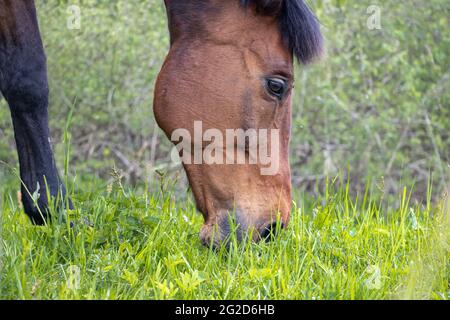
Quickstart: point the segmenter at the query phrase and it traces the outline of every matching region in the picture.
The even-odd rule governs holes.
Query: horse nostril
[[[284,228],[284,224],[281,222],[280,221],[280,225],[276,222],[274,222],[265,227],[260,234],[261,238],[267,242],[274,240],[276,236],[278,231],[283,229]]]

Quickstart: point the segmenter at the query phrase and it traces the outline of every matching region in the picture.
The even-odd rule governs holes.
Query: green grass
[[[449,299],[449,230],[443,202],[436,206],[410,206],[406,191],[401,197],[401,205],[396,209],[384,209],[367,195],[353,200],[348,196],[346,186],[331,188],[324,196],[316,199],[305,197],[294,210],[290,227],[271,243],[243,243],[238,245],[232,236],[229,249],[211,250],[200,245],[198,232],[203,220],[196,212],[192,201],[173,192],[169,182],[157,192],[148,192],[125,190],[117,180],[111,185],[93,182],[78,186],[74,199],[77,209],[68,213],[70,220],[77,223],[71,229],[65,218],[44,227],[33,227],[18,205],[14,187],[2,187],[0,267],[0,298],[5,299],[408,299]]]

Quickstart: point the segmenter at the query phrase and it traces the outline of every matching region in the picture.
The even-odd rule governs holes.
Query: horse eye
[[[271,79],[267,79],[266,85],[268,90],[271,95],[278,97],[276,98],[282,99],[285,93],[287,88],[287,84],[286,81],[278,78],[269,78]]]

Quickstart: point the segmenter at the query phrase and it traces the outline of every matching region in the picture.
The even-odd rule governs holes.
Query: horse
[[[44,225],[49,214],[49,197],[62,200],[66,197],[66,190],[59,176],[54,160],[50,138],[48,122],[48,114],[49,92],[47,76],[46,58],[40,34],[34,1],[26,0],[0,0],[0,90],[10,109],[18,154],[20,170],[22,201],[24,210],[34,224],[39,225]],[[68,200],[68,204],[72,209],[72,203]]]
[[[196,135],[195,123],[201,123],[204,129],[216,133],[209,136],[225,136],[227,129],[263,132],[276,130],[275,139],[248,139],[240,149],[236,139],[224,145],[235,149],[235,157],[240,151],[248,161],[239,164],[194,162],[182,153],[195,150],[192,139],[187,142],[188,147],[181,150],[180,154],[198,209],[202,213],[205,222],[200,232],[201,241],[206,245],[217,246],[224,242],[233,228],[240,241],[248,234],[253,240],[272,239],[276,232],[288,226],[291,210],[291,178],[289,162],[289,150],[292,104],[292,90],[294,83],[294,56],[302,63],[309,63],[322,54],[323,41],[318,20],[303,0],[205,0],[199,1],[165,0],[170,34],[170,49],[157,79],[153,104],[156,122],[172,142],[178,142],[176,133],[182,127],[191,137]],[[265,165],[258,156],[257,162],[250,163],[250,150],[252,146],[258,149],[276,149],[278,161],[275,172],[262,174]],[[205,149],[210,145],[199,142],[197,149]]]
[[[216,134],[208,136],[210,141],[231,129],[244,132],[243,146],[234,135],[225,146],[244,159],[243,163],[219,163],[204,161],[188,161],[198,150],[200,155],[209,147],[205,141],[186,139],[185,148],[178,149],[198,209],[204,217],[204,224],[200,232],[200,239],[205,246],[217,246],[224,242],[232,231],[232,221],[236,223],[237,234],[240,241],[248,234],[255,241],[272,238],[275,232],[289,226],[292,199],[289,151],[295,59],[306,65],[322,55],[323,41],[318,20],[303,0],[165,0],[170,38],[170,48],[157,79],[154,92],[153,111],[158,125],[170,140],[178,147],[176,136],[180,129],[191,136],[196,134],[196,124],[200,123],[207,132]],[[48,90],[46,59],[39,30],[34,0],[0,0],[0,89],[10,108],[19,158],[23,208],[34,224],[44,224],[48,218],[49,196],[65,200],[66,194],[64,185],[59,177],[52,152],[48,124]],[[270,148],[278,163],[270,174],[262,174],[267,164],[259,157],[254,157],[253,146],[258,150]],[[276,132],[270,139],[254,139],[248,132]],[[33,195],[38,191],[37,202]]]

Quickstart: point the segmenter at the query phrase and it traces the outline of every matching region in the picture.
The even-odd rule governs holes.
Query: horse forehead
[[[238,1],[231,1],[232,5],[226,6],[219,10],[215,17],[211,19],[205,17],[204,24],[205,32],[201,35],[219,41],[236,42],[246,46],[256,48],[262,44],[278,44],[281,38],[281,34],[279,30],[277,18],[257,15],[251,10],[241,7]]]
[[[252,9],[243,7],[238,0],[216,1],[203,1],[198,3],[185,1],[174,0],[168,3],[169,26],[174,36],[183,41],[188,42],[197,40],[214,42],[218,44],[228,44],[244,46],[254,50],[260,50],[269,45],[273,47],[278,45],[283,46],[281,39],[282,37],[279,28],[279,24],[276,17],[257,15]]]
[[[238,1],[236,1],[237,5],[222,9],[220,13],[216,13],[214,18],[205,16],[202,21],[202,25],[194,37],[181,37],[182,41],[188,46],[193,48],[197,53],[199,47],[204,47],[203,53],[213,55],[219,51],[221,57],[226,56],[226,60],[230,68],[233,59],[237,57],[248,65],[272,66],[276,69],[285,70],[289,73],[292,66],[292,56],[285,46],[283,41],[278,22],[275,18],[256,15],[251,11],[240,6]]]
[[[247,71],[252,75],[266,73],[282,72],[287,75],[291,75],[293,67],[292,60],[292,55],[285,45],[280,29],[278,18],[258,15],[252,9],[241,6],[238,0],[217,2],[213,1],[202,2],[203,6],[195,6],[189,2],[174,2],[168,9],[171,32],[175,37],[171,47],[171,61],[184,61],[183,65],[199,65],[209,69],[214,67],[225,68],[230,71],[234,69],[234,74],[242,74],[242,71]],[[189,71],[194,74],[200,74],[199,69],[189,67]]]

